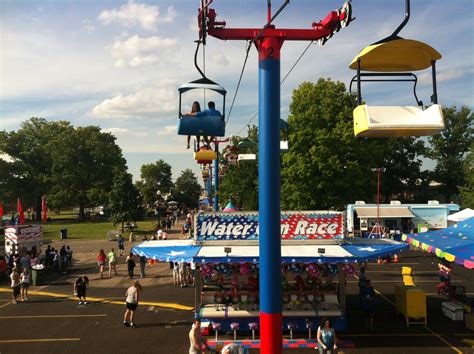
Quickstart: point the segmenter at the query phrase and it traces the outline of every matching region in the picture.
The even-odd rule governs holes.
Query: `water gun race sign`
[[[343,239],[343,216],[342,212],[324,211],[308,211],[306,212],[281,212],[281,238],[289,240],[318,239]],[[214,214],[199,214],[196,220],[196,240],[258,240],[259,234],[258,213],[218,213]]]

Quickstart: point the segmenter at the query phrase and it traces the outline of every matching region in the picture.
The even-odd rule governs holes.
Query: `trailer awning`
[[[408,207],[380,207],[380,218],[411,218],[415,216],[409,209]],[[355,210],[359,218],[377,218],[377,207],[356,207]]]

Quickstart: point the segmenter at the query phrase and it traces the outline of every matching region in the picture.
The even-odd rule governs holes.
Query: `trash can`
[[[68,230],[66,229],[60,229],[60,239],[67,239],[67,234]]]
[[[34,286],[38,286],[43,285],[44,281],[44,269],[38,269],[32,268],[32,273],[31,271],[32,277],[32,285]]]

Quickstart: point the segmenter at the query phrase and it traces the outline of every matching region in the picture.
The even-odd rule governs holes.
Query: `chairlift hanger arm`
[[[219,22],[215,21],[216,17],[215,9],[208,9],[208,15],[207,34],[216,38],[223,40],[253,40],[257,37],[275,37],[284,40],[292,40],[296,41],[303,40],[315,41],[331,35],[341,20],[345,18],[345,14],[340,14],[336,11],[331,11],[322,21],[312,24],[312,29],[276,29],[272,24],[267,24],[264,29],[260,28],[225,28],[226,22]],[[275,18],[278,12],[272,17]]]
[[[417,80],[418,79],[416,75],[412,73],[359,73],[353,77],[350,83],[349,89],[349,93],[352,94],[352,84],[357,81],[358,89],[357,93],[358,97],[358,105],[362,104],[362,100],[360,84],[362,82],[413,82],[413,93],[415,97],[416,101],[419,106],[423,106],[423,102],[419,100],[416,92]],[[363,77],[369,77],[369,79],[362,79]],[[406,77],[402,78],[397,79],[397,77]],[[371,77],[376,77],[372,79],[370,79]],[[385,80],[384,77],[388,77]],[[382,77],[378,79],[377,77]]]

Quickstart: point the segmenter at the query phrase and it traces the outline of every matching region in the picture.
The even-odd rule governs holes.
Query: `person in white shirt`
[[[17,304],[18,302],[18,298],[20,294],[20,276],[18,272],[16,267],[14,267],[10,276],[11,281],[12,295],[12,300],[13,304]]]
[[[28,301],[28,290],[30,283],[30,274],[28,269],[26,267],[21,274],[20,276],[21,288],[21,300],[24,301]]]
[[[129,287],[126,293],[126,311],[124,317],[123,325],[127,327],[136,327],[134,320],[134,314],[138,305],[139,301],[140,295],[142,288],[139,281],[135,281],[133,286]]]

